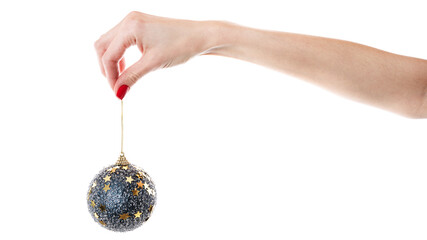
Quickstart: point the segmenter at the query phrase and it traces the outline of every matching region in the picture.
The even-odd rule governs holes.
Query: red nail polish
[[[121,86],[120,86],[116,94],[117,97],[122,100],[126,94],[128,92],[129,88],[127,85],[123,85]]]

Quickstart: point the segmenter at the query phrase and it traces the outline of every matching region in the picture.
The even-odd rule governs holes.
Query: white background
[[[145,169],[155,181],[158,192],[158,203],[150,220],[139,229],[126,233],[116,233],[104,229],[93,221],[87,210],[86,197],[89,182],[101,168],[115,162],[120,152],[120,103],[99,71],[93,44],[98,37],[117,23],[130,11],[135,10],[162,16],[198,20],[225,20],[253,27],[323,36],[353,41],[396,53],[427,59],[427,18],[424,1],[344,1],[318,0],[280,1],[269,0],[257,1],[227,0],[205,1],[160,1],[1,1],[0,6],[0,91],[0,145],[2,165],[0,176],[0,228],[4,239],[291,239],[427,239],[427,194],[426,121],[408,119],[374,108],[347,100],[307,83],[265,68],[236,60],[212,56],[200,56],[183,65],[151,73],[138,82],[125,97],[125,153],[132,163]],[[128,63],[137,59],[139,54],[134,48],[127,52]]]

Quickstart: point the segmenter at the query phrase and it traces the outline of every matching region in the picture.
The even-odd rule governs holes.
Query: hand
[[[102,73],[108,80],[117,97],[123,99],[127,91],[143,76],[151,71],[161,68],[169,67],[186,62],[192,57],[205,52],[213,46],[213,39],[209,34],[213,22],[204,22],[173,19],[154,16],[138,12],[131,12],[117,25],[98,39],[95,44],[100,66]],[[133,65],[125,69],[125,61],[123,57],[125,50],[133,45],[137,45],[142,54],[141,58]]]

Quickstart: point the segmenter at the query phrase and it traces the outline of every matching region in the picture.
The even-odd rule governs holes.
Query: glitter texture
[[[149,219],[156,203],[156,192],[154,184],[148,174],[141,169],[131,164],[125,166],[113,165],[101,170],[92,181],[88,190],[87,201],[89,211],[93,219],[101,226],[110,230],[122,232],[132,230],[140,226]]]

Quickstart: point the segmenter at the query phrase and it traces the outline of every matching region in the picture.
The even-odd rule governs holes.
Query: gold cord
[[[122,166],[129,165],[129,163],[126,159],[125,154],[124,156],[123,145],[123,124],[123,100],[121,100],[121,152],[119,158],[116,163],[116,165]]]
[[[124,155],[123,146],[123,100],[121,100],[121,155]]]

